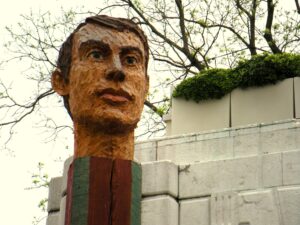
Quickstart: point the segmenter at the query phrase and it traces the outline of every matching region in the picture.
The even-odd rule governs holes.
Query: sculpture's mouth
[[[123,90],[116,90],[112,88],[106,88],[108,89],[98,90],[94,93],[98,97],[109,103],[116,104],[120,104],[128,102],[133,100],[133,97],[127,92]]]

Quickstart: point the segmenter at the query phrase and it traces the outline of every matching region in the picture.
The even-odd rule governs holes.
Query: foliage
[[[26,188],[28,190],[43,188],[47,188],[49,187],[50,179],[48,175],[44,170],[44,163],[40,162],[39,162],[37,166],[37,171],[33,173],[31,177],[32,179],[32,184],[31,186]],[[38,206],[44,213],[45,213],[48,200],[47,198],[44,198],[39,201]]]
[[[241,87],[243,88],[255,86],[261,86],[269,84],[274,84],[279,81],[288,78],[300,76],[300,55],[287,53],[283,53],[281,54],[267,54],[257,55],[248,60],[243,60],[238,63],[237,67],[230,69],[212,69],[204,71],[193,77],[184,80],[176,87],[173,93],[173,97],[182,97],[187,100],[191,99],[197,102],[203,100],[220,98],[226,94],[231,92],[234,88]]]
[[[220,98],[232,90],[232,83],[229,78],[228,74],[230,70],[226,69],[209,69],[211,70],[206,70],[193,77],[183,80],[175,89],[173,93],[173,97],[183,97],[187,100],[192,99],[197,102],[208,99],[216,99]]]
[[[249,60],[244,60],[239,62],[237,67],[233,71],[233,77],[238,80],[239,84],[238,86],[242,87],[261,86],[269,84],[274,84],[278,81],[287,78],[298,76],[300,76],[300,55],[292,54],[284,53],[286,54],[279,54],[271,55],[267,54],[259,55],[255,56]]]

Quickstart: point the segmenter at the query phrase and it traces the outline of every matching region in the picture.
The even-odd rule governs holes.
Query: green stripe
[[[141,182],[142,176],[141,165],[135,162],[132,162],[131,173],[132,171],[132,183],[131,206],[131,225],[141,225]]]
[[[82,158],[79,158],[74,160],[74,164],[73,187],[72,194],[71,219],[71,225],[87,225],[88,219],[88,208],[89,186],[89,171],[90,157],[86,157]]]

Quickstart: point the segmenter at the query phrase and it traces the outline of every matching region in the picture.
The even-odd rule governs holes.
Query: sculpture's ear
[[[58,69],[56,69],[52,74],[51,81],[52,87],[55,92],[62,96],[65,96],[69,94],[69,86],[66,82],[62,75],[61,71]]]

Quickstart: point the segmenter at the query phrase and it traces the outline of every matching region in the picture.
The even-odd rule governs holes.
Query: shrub
[[[233,87],[228,75],[229,71],[228,69],[210,69],[203,72],[193,77],[183,80],[181,84],[176,87],[173,93],[173,97],[183,97],[187,100],[191,99],[197,102],[208,99],[218,99],[222,97],[231,91]]]
[[[272,84],[284,79],[293,77],[300,76],[300,55],[285,53],[280,54],[264,54],[255,56],[248,60],[241,60],[234,69],[213,69],[202,71],[196,76],[183,80],[175,89],[173,93],[173,97],[182,97],[187,100],[191,99],[197,102],[209,99],[218,99],[229,93],[234,89],[238,87],[247,88],[245,87],[262,86]]]
[[[274,84],[281,80],[288,78],[294,77],[300,75],[300,56],[298,55],[285,53],[281,54],[268,54],[258,55],[253,57],[249,60],[240,61],[235,69],[232,70],[232,77],[238,80],[239,84],[238,86],[241,87],[263,86],[269,84]]]

